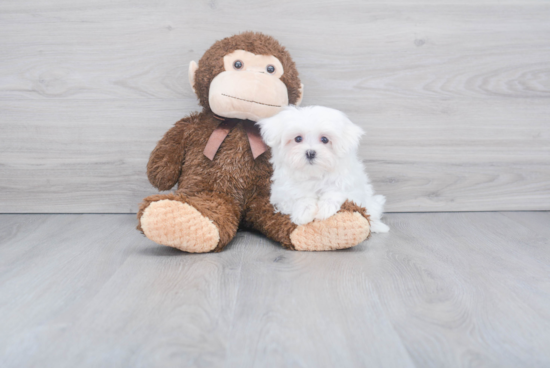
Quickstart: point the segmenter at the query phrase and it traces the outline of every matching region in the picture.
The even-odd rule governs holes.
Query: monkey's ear
[[[194,88],[195,80],[195,73],[198,68],[198,66],[196,62],[195,61],[191,61],[189,65],[188,76],[190,84],[194,92],[196,93],[195,86]]]
[[[304,90],[304,86],[301,82],[300,90],[299,88],[300,95],[298,99],[295,104],[295,106],[299,106],[301,104],[303,97]]]

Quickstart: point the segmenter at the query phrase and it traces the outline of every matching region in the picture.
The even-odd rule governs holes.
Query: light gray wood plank
[[[404,2],[354,1],[331,3],[296,1],[264,2],[215,1],[200,3],[169,1],[158,3],[139,1],[130,6],[125,1],[93,2],[56,0],[47,3],[7,1],[0,3],[0,202],[0,212],[135,212],[140,199],[153,192],[144,175],[145,162],[156,141],[176,120],[197,109],[196,101],[186,79],[188,61],[199,58],[212,41],[250,28],[274,35],[293,53],[306,88],[304,104],[321,104],[341,109],[368,131],[361,150],[376,189],[388,197],[387,211],[550,210],[550,115],[548,67],[550,56],[548,42],[550,9],[546,1]]]
[[[311,253],[281,251],[279,246],[265,239],[257,239],[258,245],[248,251],[242,267],[242,272],[228,352],[228,366],[235,367],[375,367],[413,367],[412,362],[405,347],[388,321],[371,281],[366,276],[369,260],[362,248],[356,251]]]
[[[134,231],[134,215],[0,215],[0,326],[0,366],[5,367],[38,366],[44,367],[205,366],[213,367],[368,366],[464,367],[469,366],[544,367],[549,365],[550,324],[549,235],[547,212],[457,213],[389,214],[386,220],[393,228],[389,234],[374,234],[369,240],[351,250],[321,253],[291,252],[256,234],[240,232],[226,250],[217,254],[188,254],[154,244]]]
[[[191,255],[153,244],[135,230],[136,218],[132,215],[57,215],[9,216],[0,216],[1,231],[12,235],[0,242],[0,310],[3,317],[0,322],[0,365],[4,367],[40,366],[45,367],[97,366],[108,367],[190,366],[203,367],[221,366],[225,359],[225,348],[228,338],[230,316],[234,306],[242,252],[238,249],[221,254]]]
[[[387,216],[393,233],[388,237],[375,237],[369,244],[377,261],[371,272],[377,292],[386,314],[401,337],[416,365],[423,367],[497,366],[502,367],[532,366],[543,367],[550,363],[550,355],[547,348],[550,343],[550,282],[549,278],[550,242],[548,235],[533,231],[499,213],[442,213],[438,214],[404,214]],[[548,213],[515,213],[516,219],[531,218],[541,224],[548,221]]]
[[[168,1],[161,4],[146,2],[132,8],[125,2],[93,3],[73,2],[69,5],[57,0],[50,4],[5,2],[2,6],[0,47],[3,52],[0,61],[0,98],[181,98],[193,96],[186,79],[188,61],[198,58],[216,40],[244,30],[260,30],[276,37],[291,50],[307,86],[306,96],[327,105],[336,95],[356,100],[356,109],[363,112],[365,99],[399,97],[440,98],[473,97],[513,98],[517,97],[548,98],[547,66],[550,52],[545,36],[550,30],[547,20],[550,10],[546,2],[506,4],[485,1],[472,4],[383,3],[356,1],[320,4],[311,0],[276,2],[278,16],[274,17],[273,2],[221,1],[202,3]]]
[[[173,124],[183,116],[181,102],[173,100],[167,101],[154,100],[86,101],[61,101],[51,100],[32,104],[32,110],[28,102],[11,102],[8,106],[0,103],[6,109],[0,109],[0,184],[0,212],[89,213],[120,212],[129,213],[136,212],[139,203],[146,196],[157,192],[147,181],[146,166],[149,155],[156,143]]]
[[[387,211],[438,211],[544,209],[550,208],[550,128],[541,117],[549,105],[539,100],[523,100],[514,104],[513,115],[502,110],[512,102],[479,103],[474,109],[480,113],[477,121],[474,113],[460,112],[454,117],[446,118],[445,107],[452,108],[452,103],[443,104],[442,111],[422,120],[415,115],[419,104],[406,101],[385,104],[362,116],[355,114],[349,116],[367,130],[361,153],[376,190],[387,195]],[[180,100],[52,101],[3,101],[0,105],[0,212],[16,213],[35,212],[53,213],[84,212],[136,212],[138,204],[144,197],[157,191],[147,182],[145,169],[149,154],[166,130],[188,111],[197,110],[195,102],[183,104]],[[528,116],[528,123],[519,128],[514,121]],[[437,109],[434,101],[425,101],[425,107]],[[377,122],[389,115],[388,123],[380,127]],[[413,120],[409,126],[401,128],[408,120]],[[438,138],[442,133],[446,140]]]
[[[550,226],[548,226],[550,223],[550,212],[503,212],[502,215],[507,217],[514,221],[518,223],[514,226],[518,226],[518,225],[531,230],[535,234],[539,236],[539,240],[535,243],[544,244],[545,239],[550,238]]]

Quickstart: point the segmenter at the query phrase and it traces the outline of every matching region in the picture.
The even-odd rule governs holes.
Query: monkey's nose
[[[316,151],[312,150],[307,150],[306,152],[306,156],[308,160],[312,160],[314,159],[316,155]]]

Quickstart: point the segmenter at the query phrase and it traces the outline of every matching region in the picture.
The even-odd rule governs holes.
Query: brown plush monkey
[[[189,252],[221,251],[233,238],[239,226],[257,230],[289,249],[302,250],[328,250],[348,248],[356,245],[367,238],[370,233],[368,218],[364,209],[350,202],[345,202],[340,211],[329,219],[300,226],[293,224],[287,215],[277,214],[269,201],[271,174],[270,153],[259,137],[254,121],[277,114],[287,104],[300,104],[303,91],[295,65],[286,49],[271,37],[258,33],[246,32],[219,41],[206,51],[198,65],[192,61],[189,68],[189,79],[203,109],[201,113],[194,113],[176,123],[159,142],[151,154],[147,169],[149,181],[160,190],[170,190],[177,182],[178,188],[175,193],[149,196],[140,204],[138,229],[154,242]]]

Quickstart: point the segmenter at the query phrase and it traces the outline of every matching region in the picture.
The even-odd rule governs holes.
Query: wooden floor
[[[392,229],[389,234],[373,235],[370,240],[351,250],[319,253],[291,252],[257,234],[240,232],[226,250],[218,254],[188,254],[156,245],[135,231],[136,215],[0,215],[0,367],[362,367],[453,367],[457,366],[550,367],[550,212],[511,212],[507,213],[452,213],[388,214],[387,221]]]

